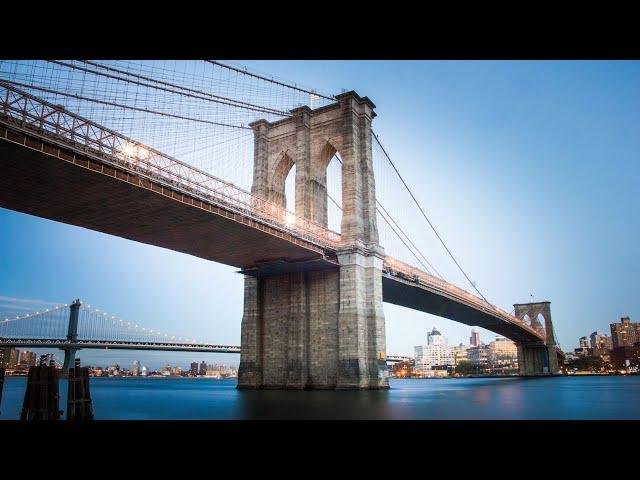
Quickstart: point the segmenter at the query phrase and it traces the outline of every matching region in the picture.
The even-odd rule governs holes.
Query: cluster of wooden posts
[[[59,407],[59,376],[53,361],[46,365],[46,356],[41,356],[39,365],[30,367],[28,374],[27,385],[20,420],[35,421],[59,420],[63,412]],[[80,366],[80,359],[76,359],[74,368],[70,368],[68,372],[67,421],[85,421],[94,419],[90,389],[88,368]],[[2,380],[4,376],[4,370],[0,370],[0,401],[2,389]]]
[[[1,367],[0,368],[0,406],[2,403],[2,394],[3,390],[5,373],[5,369]],[[0,412],[1,414],[1,410]]]

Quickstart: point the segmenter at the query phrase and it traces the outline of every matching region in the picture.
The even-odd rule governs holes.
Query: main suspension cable
[[[95,70],[64,62],[52,60],[47,61],[53,63],[70,68],[117,80],[142,86],[156,89],[180,95],[217,103],[233,107],[256,111],[263,113],[272,114],[283,116],[291,116],[291,113],[268,108],[269,107],[243,105],[238,104],[236,100],[223,97],[225,100],[218,99],[191,93],[178,91],[174,89],[158,85],[143,82]]]
[[[228,65],[212,60],[206,60],[204,61],[245,75],[275,84],[281,86],[292,89],[326,99],[334,101],[336,100],[335,96],[329,96],[318,93],[314,91],[301,88],[294,85],[288,84],[271,79],[257,74]]]
[[[445,280],[438,271],[428,260],[415,244],[414,244],[410,238],[402,229],[391,215],[376,197],[376,204],[384,211],[384,215],[377,206],[376,210],[387,224],[409,251],[430,275],[433,272],[424,264],[412,249],[405,241],[402,237],[394,228],[385,217],[385,214],[393,223],[418,253],[431,268],[440,279]],[[331,196],[327,194],[328,198],[342,211],[341,207]],[[342,160],[337,153],[335,157],[341,165],[343,164]]]
[[[400,179],[416,205],[427,222],[443,246],[458,268],[463,274],[470,284],[480,296],[484,299],[487,304],[492,305],[480,291],[462,268],[449,249],[422,208],[411,190],[400,173],[395,165],[382,145],[377,135],[372,131],[373,136],[385,155],[391,165]]]

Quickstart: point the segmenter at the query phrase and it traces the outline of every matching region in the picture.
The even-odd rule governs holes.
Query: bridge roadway
[[[304,220],[295,219],[295,226],[283,221],[285,213],[244,191],[146,147],[143,154],[126,154],[127,145],[135,145],[130,139],[0,82],[0,207],[9,209],[189,254],[242,269],[243,273],[255,275],[337,267],[338,235]],[[461,289],[387,256],[384,263],[383,284],[383,301],[422,311],[470,325],[482,327],[515,341],[541,343],[544,336],[516,318]]]
[[[171,343],[139,342],[119,341],[87,340],[78,340],[75,342],[70,342],[64,339],[54,339],[2,338],[0,341],[0,348],[42,348],[71,349],[99,349],[130,350],[177,351],[190,352],[225,353],[230,353],[241,354],[241,347],[238,345],[227,345],[205,344],[189,343],[191,344]],[[410,357],[399,355],[388,355],[386,358],[387,362],[392,363],[411,360]]]

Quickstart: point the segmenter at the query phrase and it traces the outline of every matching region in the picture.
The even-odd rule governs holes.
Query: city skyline
[[[624,316],[638,317],[637,280],[632,274],[638,267],[631,240],[639,230],[632,208],[639,140],[626,132],[637,130],[636,112],[640,97],[632,87],[640,77],[637,63],[629,62],[394,62],[395,78],[384,67],[384,62],[336,62],[331,73],[322,62],[236,62],[286,78],[299,78],[321,91],[337,92],[344,84],[369,97],[379,106],[375,127],[402,171],[411,172],[410,180],[444,236],[489,298],[508,311],[511,304],[531,300],[550,300],[556,333],[563,348],[571,347],[582,332],[597,331]],[[0,209],[0,226],[5,233],[0,240],[0,264],[6,273],[0,280],[0,294],[20,300],[40,298],[50,302],[66,302],[78,296],[119,315],[150,327],[223,343],[239,343],[242,308],[242,281],[235,269],[174,252]],[[410,353],[410,339],[434,326],[451,332],[452,343],[467,343],[470,327],[385,303],[387,353]],[[598,290],[602,301],[587,309],[579,299],[595,297]],[[164,286],[158,280],[171,272],[176,281]],[[417,87],[420,78],[424,81],[412,98],[401,90]],[[597,201],[583,191],[590,186],[597,192]],[[535,217],[534,229],[521,216]],[[481,338],[495,335],[481,328]],[[608,243],[609,249],[599,249],[597,242]],[[499,192],[487,186],[492,182],[500,186]],[[601,216],[608,211],[615,212],[604,221]],[[80,352],[87,358],[98,352]],[[602,130],[604,117],[611,124]],[[419,233],[425,226],[412,225]],[[625,227],[629,235],[617,235]],[[461,195],[451,196],[451,188]]]

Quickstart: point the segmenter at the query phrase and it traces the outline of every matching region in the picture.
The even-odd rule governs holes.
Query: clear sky
[[[639,175],[640,171],[640,62],[557,62],[239,61],[233,63],[333,94],[352,89],[371,98],[378,108],[374,126],[385,146],[450,247],[488,299],[510,312],[514,303],[549,299],[557,337],[563,348],[573,348],[578,338],[595,330],[609,332],[609,324],[627,315],[640,321]],[[242,277],[231,267],[75,227],[0,209],[0,297],[0,315],[13,298],[65,303],[77,297],[130,321],[156,329],[223,343],[239,343],[242,308]],[[413,347],[426,341],[426,332],[435,326],[453,343],[468,343],[471,327],[385,303],[387,353],[413,353]],[[119,353],[117,359],[128,365],[135,357],[155,368],[166,361],[185,365],[192,360],[235,362],[238,356],[140,353]],[[432,242],[425,254],[439,265],[446,265],[445,251]],[[103,354],[81,352],[88,363],[108,363]],[[430,235],[427,225],[416,216],[410,231]],[[496,335],[481,329],[481,340],[490,342]]]

